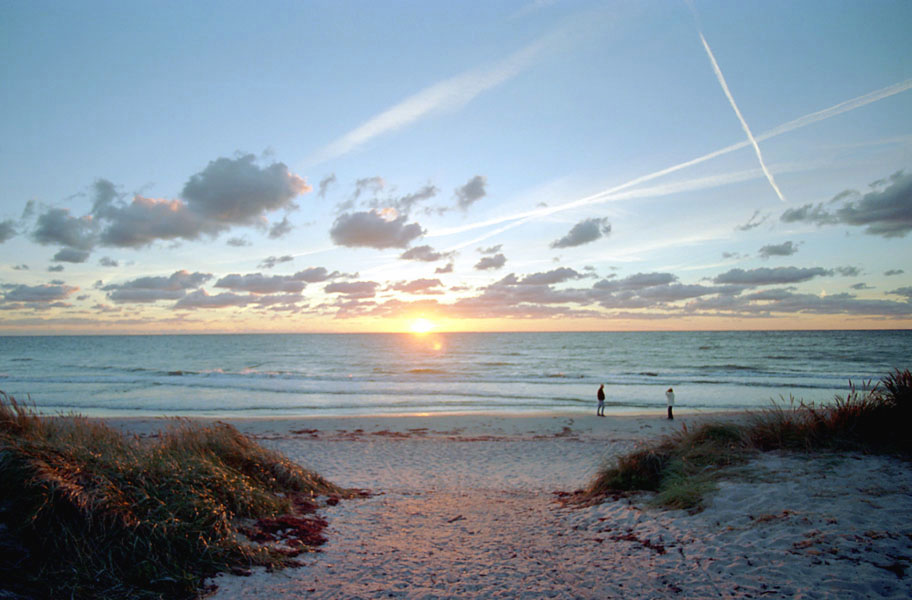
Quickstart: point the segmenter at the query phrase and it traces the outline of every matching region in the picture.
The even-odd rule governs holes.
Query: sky
[[[0,3],[0,334],[237,332],[514,331],[718,330],[910,328],[912,322],[912,2],[879,0],[607,1],[478,1],[42,2]]]

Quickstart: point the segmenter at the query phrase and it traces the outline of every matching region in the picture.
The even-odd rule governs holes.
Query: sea
[[[912,330],[879,330],[873,331],[630,332],[514,333],[153,335],[109,336],[0,336],[0,391],[44,413],[108,417],[165,416],[247,417],[442,414],[486,412],[504,414],[595,412],[598,385],[605,384],[607,414],[663,412],[667,387],[675,388],[677,410],[701,412],[755,409],[800,402],[826,404],[875,382],[893,370],[910,368]]]

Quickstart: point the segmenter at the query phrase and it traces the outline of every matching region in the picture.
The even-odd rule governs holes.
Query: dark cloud
[[[754,316],[766,317],[778,314],[837,314],[862,316],[907,317],[912,314],[912,303],[883,300],[860,299],[851,294],[837,294],[822,296],[794,293],[783,289],[775,298],[753,294],[696,300],[686,306],[686,310],[691,313],[709,311],[707,316],[718,316],[725,313],[734,316]]]
[[[418,203],[434,197],[440,191],[437,187],[429,184],[414,193],[403,196],[395,200],[393,204],[400,212],[409,213],[414,205]]]
[[[460,209],[467,210],[473,204],[482,198],[486,195],[486,187],[487,181],[485,176],[480,175],[476,175],[465,184],[454,191],[457,200],[457,204]]]
[[[4,243],[13,237],[17,234],[17,229],[13,220],[7,220],[0,222],[0,244]]]
[[[65,247],[58,251],[51,260],[58,262],[83,263],[90,257],[90,251],[78,249],[77,248]]]
[[[576,223],[565,236],[549,244],[551,248],[565,248],[578,246],[595,241],[610,234],[611,230],[611,225],[606,218],[590,218]]]
[[[99,261],[99,265],[107,267],[118,267],[119,265],[118,261],[110,258],[111,257],[102,257]]]
[[[449,262],[448,264],[442,267],[435,268],[435,274],[446,274],[454,272],[454,262]]]
[[[796,209],[789,209],[782,214],[781,220],[785,222],[807,222],[819,225],[840,224],[865,228],[865,233],[887,237],[903,237],[912,231],[912,175],[900,171],[890,176],[888,180],[881,180],[872,184],[873,190],[863,195],[848,190],[834,198],[832,202],[843,202],[842,206],[831,211],[820,204],[814,205],[808,204]]]
[[[570,268],[562,267],[550,271],[531,274],[524,277],[516,283],[519,285],[551,285],[568,281],[580,279],[586,276]]]
[[[214,308],[241,307],[246,306],[252,302],[252,297],[248,295],[241,295],[229,292],[212,295],[208,294],[205,290],[200,289],[187,294],[179,299],[175,304],[173,308],[176,310],[185,310],[205,308]]]
[[[741,285],[750,287],[764,285],[790,284],[808,281],[819,276],[831,276],[834,272],[819,267],[809,268],[787,267],[777,267],[775,268],[760,268],[748,270],[738,269],[733,269],[719,275],[712,280],[716,283]]]
[[[770,215],[768,214],[760,216],[762,211],[756,210],[748,221],[744,224],[737,226],[736,225],[736,229],[742,231],[748,231],[758,227],[768,220]]]
[[[444,291],[438,288],[442,287],[442,282],[438,279],[417,279],[412,281],[395,283],[390,286],[390,289],[411,294],[440,294]]]
[[[418,223],[406,223],[407,215],[400,215],[393,218],[376,209],[367,212],[345,213],[337,218],[330,231],[331,238],[337,245],[349,247],[367,247],[379,249],[392,248],[405,248],[415,239],[423,235],[424,231]]]
[[[653,272],[648,273],[637,273],[622,279],[604,279],[598,282],[594,285],[594,289],[612,292],[625,291],[634,291],[656,286],[668,285],[676,281],[677,277],[671,273]]]
[[[857,283],[852,285],[851,284],[851,289],[858,290],[866,290],[875,289],[874,287],[869,285],[865,283]]]
[[[52,265],[47,268],[48,272],[60,272],[64,271],[64,266],[62,265]]]
[[[67,299],[71,295],[80,289],[75,286],[70,286],[58,283],[49,285],[47,284],[32,286],[26,285],[18,285],[4,286],[8,289],[4,294],[4,302],[15,302],[45,304],[52,303]]]
[[[343,276],[337,271],[330,273],[323,267],[312,267],[299,271],[293,275],[294,279],[308,283],[316,283]]]
[[[235,291],[244,291],[256,294],[292,293],[299,293],[305,288],[306,283],[291,276],[278,275],[268,276],[258,273],[252,273],[247,275],[231,274],[221,278],[215,283],[215,287],[229,289]]]
[[[898,295],[906,297],[908,300],[912,301],[912,286],[904,287],[889,291],[888,294]]]
[[[354,282],[340,282],[328,284],[324,289],[325,293],[336,294],[340,294],[352,299],[361,299],[374,297],[379,284],[371,281],[358,281]]]
[[[260,268],[272,269],[278,264],[289,262],[293,261],[295,259],[289,255],[285,255],[280,257],[272,256],[268,257],[262,261],[259,265]]]
[[[886,271],[885,271],[884,275],[887,276],[893,276],[900,275],[904,273],[904,270],[900,269],[891,269]]]
[[[247,247],[253,245],[250,241],[243,237],[234,237],[227,239],[226,243],[230,246],[237,247]]]
[[[488,255],[492,255],[501,252],[502,248],[502,244],[498,244],[498,245],[486,248],[478,248],[477,251],[482,254]]]
[[[850,266],[841,266],[843,267],[838,267],[834,270],[841,275],[847,277],[855,277],[861,275],[861,271],[858,267]]]
[[[34,241],[42,245],[58,245],[83,250],[91,250],[96,242],[97,223],[91,216],[77,217],[70,216],[68,209],[58,208],[50,208],[38,217],[35,228],[32,232],[31,236]]]
[[[202,218],[209,226],[218,230],[225,229],[232,225],[253,225],[260,222],[264,213],[283,208],[296,208],[293,202],[294,198],[312,190],[305,180],[290,172],[284,163],[278,163],[262,168],[255,164],[255,155],[250,154],[233,159],[221,158],[209,163],[203,171],[191,177],[184,187],[182,197],[191,211]]]
[[[291,224],[286,215],[281,221],[273,224],[269,229],[268,236],[271,239],[277,239],[286,235],[292,231],[294,227]]]
[[[506,262],[506,257],[501,252],[492,256],[484,256],[473,266],[477,270],[494,270],[502,268]]]
[[[783,243],[775,245],[767,245],[760,248],[759,254],[762,258],[767,259],[772,256],[790,256],[798,252],[798,245],[791,241],[787,241]]]
[[[29,266],[25,264],[21,264],[11,267],[15,270],[19,270],[21,271],[26,270],[30,270]]]
[[[191,273],[185,270],[175,272],[169,276],[153,276],[141,277],[122,284],[112,284],[101,287],[111,301],[119,303],[148,303],[160,300],[177,300],[185,296],[188,290],[197,288],[212,278],[211,274],[197,272]]]
[[[329,187],[336,182],[336,175],[333,173],[323,178],[319,183],[318,190],[318,194],[321,198],[325,198],[327,192]]]
[[[433,262],[452,257],[455,252],[438,252],[428,245],[422,245],[411,248],[400,255],[399,258],[405,260],[413,260],[427,262]]]

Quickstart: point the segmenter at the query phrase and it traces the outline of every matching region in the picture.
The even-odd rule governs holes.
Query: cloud
[[[81,263],[85,262],[90,255],[90,251],[67,247],[65,247],[58,251],[51,260],[58,262]]]
[[[834,272],[819,267],[809,268],[787,267],[778,267],[774,268],[760,268],[748,270],[738,269],[733,269],[714,277],[713,282],[721,284],[733,284],[754,287],[752,286],[783,284],[793,284],[808,281],[819,276],[831,276]]]
[[[895,295],[900,295],[906,297],[910,301],[912,301],[912,286],[904,287],[889,291],[887,293]]]
[[[565,248],[578,246],[595,241],[610,234],[611,230],[611,225],[606,218],[590,218],[576,223],[565,236],[549,244],[551,248]]]
[[[236,291],[244,291],[256,294],[292,293],[299,293],[306,287],[306,283],[296,279],[292,276],[278,275],[266,276],[260,273],[243,274],[231,274],[221,278],[213,285],[218,288],[224,288]]]
[[[402,212],[409,213],[413,206],[418,203],[430,199],[439,193],[439,189],[435,186],[428,184],[423,187],[416,192],[401,197],[395,200],[394,206]]]
[[[561,267],[550,271],[531,274],[524,277],[516,283],[519,285],[551,285],[568,281],[580,279],[586,277],[573,269],[565,267]]]
[[[191,273],[185,270],[179,270],[167,277],[161,276],[148,276],[135,279],[122,284],[111,284],[101,287],[111,301],[118,303],[148,303],[160,300],[177,300],[183,297],[189,289],[197,288],[212,278],[211,274],[197,272]]]
[[[428,245],[420,245],[412,248],[402,253],[398,258],[405,260],[413,260],[425,262],[433,262],[454,256],[454,252],[438,252]]]
[[[874,287],[869,285],[865,283],[857,283],[852,285],[851,284],[850,288],[856,290],[866,290],[875,289]]]
[[[253,299],[248,295],[241,295],[229,292],[212,295],[208,294],[205,290],[200,289],[190,293],[178,300],[173,307],[176,310],[184,310],[206,308],[242,307],[251,303]]]
[[[397,104],[378,114],[321,149],[308,159],[309,164],[317,164],[346,154],[362,146],[375,138],[400,129],[421,119],[441,112],[459,109],[484,92],[507,81],[533,64],[535,59],[551,42],[552,35],[548,35],[523,48],[491,66],[471,70],[427,87]]]
[[[269,230],[268,235],[269,239],[277,239],[291,232],[294,228],[289,221],[286,215],[281,221],[272,225]]]
[[[816,205],[808,204],[798,208],[785,211],[780,218],[784,222],[805,222],[820,225],[841,224],[858,227],[865,227],[865,233],[889,238],[906,236],[912,229],[912,175],[900,171],[890,176],[888,180],[881,180],[870,185],[875,188],[862,196],[852,190],[846,190],[835,197],[834,201],[844,203],[830,212],[821,202]],[[860,197],[857,201],[850,198]]]
[[[102,257],[99,261],[99,265],[107,267],[118,267],[119,265],[118,261],[113,259],[109,257]]]
[[[290,172],[284,163],[276,163],[264,168],[255,165],[255,155],[249,154],[234,159],[222,158],[210,162],[204,170],[190,178],[183,188],[182,196],[190,210],[217,228],[235,225],[252,225],[261,221],[263,213],[283,208],[295,208],[294,198],[313,189],[304,180]]]
[[[235,247],[247,247],[253,245],[250,241],[243,237],[233,237],[226,241],[227,245]]]
[[[502,243],[497,245],[486,248],[478,248],[477,251],[482,254],[489,255],[496,254],[500,252],[502,248]]]
[[[900,275],[904,273],[904,269],[892,269],[885,271],[884,275],[887,276],[893,276]]]
[[[677,280],[677,276],[670,273],[656,272],[648,273],[637,273],[621,279],[604,279],[598,282],[594,285],[594,289],[613,292],[622,291],[633,291],[656,286],[661,286],[671,284]]]
[[[435,274],[446,274],[454,272],[454,263],[450,261],[447,265],[435,269]]]
[[[60,272],[64,271],[64,266],[62,265],[52,265],[46,269],[50,272]]]
[[[760,248],[759,254],[762,258],[767,259],[772,256],[790,256],[794,254],[798,251],[798,245],[789,240],[783,243],[776,245],[767,245]]]
[[[457,199],[457,205],[461,210],[466,210],[477,201],[486,195],[486,187],[487,181],[485,176],[480,175],[476,175],[465,184],[454,191]]]
[[[424,278],[406,282],[399,282],[391,285],[390,289],[401,292],[412,294],[440,294],[444,292],[440,289],[442,282],[438,279],[430,279]]]
[[[720,85],[724,93],[741,124],[743,130],[754,149],[756,155],[761,168],[771,186],[781,201],[785,201],[784,197],[767,166],[760,151],[759,145],[737,105],[732,95],[722,72],[711,49],[701,30],[699,36],[705,50],[710,60],[713,70]]]
[[[333,173],[323,178],[319,183],[318,190],[318,194],[321,198],[325,198],[327,192],[329,187],[337,181],[336,175]]]
[[[381,211],[372,210],[367,212],[345,213],[337,218],[330,231],[331,238],[337,245],[349,247],[367,247],[379,249],[392,248],[406,248],[410,242],[424,234],[424,230],[416,223],[406,223],[407,215],[402,215],[392,218],[385,216]]]
[[[354,282],[338,282],[329,284],[324,287],[324,292],[332,294],[340,294],[352,299],[373,298],[376,294],[376,290],[379,285],[377,282],[367,281],[358,281]]]
[[[473,266],[477,270],[494,270],[502,268],[506,262],[506,258],[501,252],[492,256],[484,256]]]
[[[40,217],[33,238],[40,243],[56,243],[90,251],[96,241],[106,246],[140,248],[159,240],[194,240],[204,235],[215,236],[235,226],[265,225],[265,213],[281,209],[295,209],[294,198],[311,190],[304,180],[290,172],[282,162],[262,167],[256,164],[252,153],[232,159],[220,158],[210,162],[205,169],[191,177],[184,186],[179,199],[158,199],[135,195],[129,203],[118,195],[112,184],[104,180],[96,181],[92,214],[80,219],[70,218],[64,209],[52,209]],[[287,232],[289,225],[286,218],[269,232],[274,236]],[[228,243],[232,245],[243,245],[242,238],[232,238]],[[96,240],[95,234],[99,226],[102,230]]]
[[[32,232],[31,236],[34,241],[42,245],[59,245],[81,250],[91,250],[95,244],[96,238],[97,224],[91,216],[77,217],[70,216],[68,209],[58,208],[50,208],[38,217],[35,228]]]
[[[338,272],[329,273],[325,267],[310,267],[294,274],[293,277],[297,280],[309,283],[317,283],[341,276],[342,275]]]
[[[32,286],[19,284],[21,285],[10,285],[4,295],[4,302],[18,302],[43,304],[52,303],[67,299],[71,295],[80,289],[75,286],[70,286],[62,284],[56,284],[52,285],[46,284]]]
[[[756,209],[750,219],[745,223],[736,227],[737,230],[744,231],[748,231],[758,227],[764,223],[769,218],[770,214],[768,213],[761,216],[761,211]]]
[[[17,234],[17,229],[13,220],[10,219],[0,222],[0,244],[4,243],[13,237]]]
[[[861,271],[858,267],[850,266],[841,266],[843,267],[838,267],[834,270],[841,275],[847,277],[853,277],[861,275]]]
[[[278,264],[289,262],[293,261],[295,259],[289,255],[285,255],[280,257],[270,256],[263,260],[259,265],[260,268],[272,269]]]
[[[29,266],[26,264],[20,264],[12,267],[14,271],[15,270],[23,271],[26,270],[30,270]]]

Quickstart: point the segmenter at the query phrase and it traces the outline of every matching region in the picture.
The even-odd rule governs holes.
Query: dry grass
[[[158,439],[148,440],[125,436],[105,425],[78,416],[45,418],[0,392],[0,518],[20,552],[0,566],[0,589],[29,596],[56,598],[188,598],[197,596],[204,578],[223,571],[255,565],[279,567],[290,563],[292,555],[307,548],[281,552],[268,545],[249,543],[238,531],[248,521],[294,513],[304,496],[348,495],[345,491],[252,441],[227,424],[201,427],[178,422]]]
[[[721,469],[743,463],[756,452],[775,450],[800,451],[855,451],[912,455],[912,437],[908,433],[908,425],[912,416],[912,373],[908,370],[890,373],[872,388],[869,384],[860,391],[853,388],[845,398],[837,397],[833,405],[819,406],[790,402],[788,407],[777,405],[749,416],[745,423],[707,423],[693,431],[683,430],[621,457],[601,470],[586,492],[589,499],[609,496],[620,492],[639,491],[657,491],[656,501],[663,506],[697,511],[702,509],[706,493],[712,490]]]

